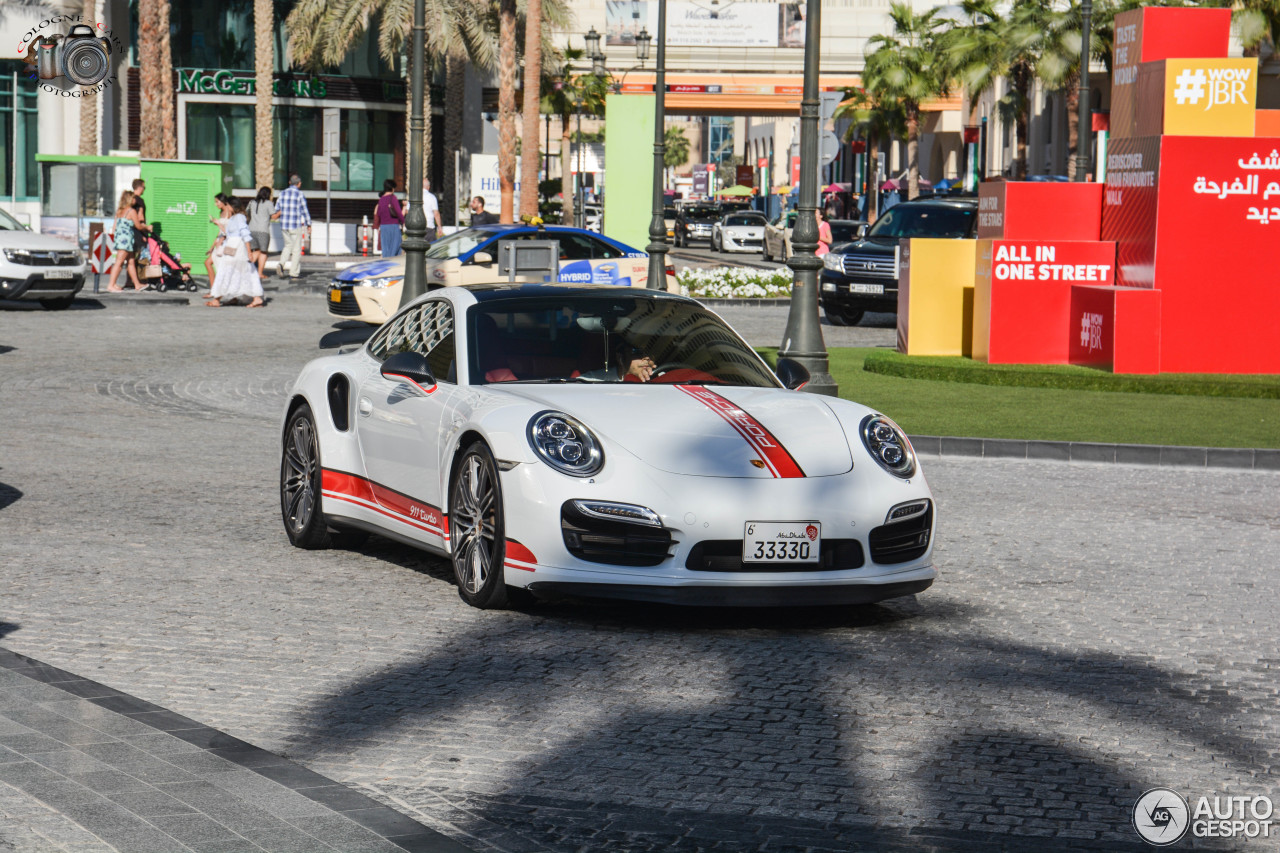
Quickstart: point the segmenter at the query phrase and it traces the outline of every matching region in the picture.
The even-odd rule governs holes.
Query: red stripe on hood
[[[771,474],[776,478],[804,478],[805,474],[790,454],[762,424],[735,404],[703,386],[676,385],[679,389],[715,412],[735,429],[762,458]]]

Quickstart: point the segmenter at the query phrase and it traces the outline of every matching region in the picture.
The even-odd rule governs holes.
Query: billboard
[[[470,178],[471,184],[470,197],[479,196],[483,198],[485,203],[485,210],[497,215],[501,209],[501,195],[497,155],[472,154],[470,158]],[[519,159],[516,160],[514,210],[519,211],[519,204],[521,184]]]
[[[667,3],[667,47],[804,47],[804,3],[745,3],[707,4],[675,0]],[[658,30],[658,4],[649,0],[606,0],[606,44],[612,46],[633,46],[642,28],[655,37]]]

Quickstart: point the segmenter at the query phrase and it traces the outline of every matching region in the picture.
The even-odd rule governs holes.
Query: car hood
[[[26,231],[20,231],[0,230],[0,248],[23,249],[38,251],[69,251],[77,248],[74,244],[67,240],[49,235]]]
[[[832,247],[832,251],[843,253],[851,253],[855,252],[860,254],[894,256],[898,242],[897,238],[876,238],[862,238],[849,242],[838,244]]]
[[[834,476],[848,472],[853,464],[845,434],[835,414],[818,396],[777,389],[713,386],[641,385],[628,383],[604,385],[493,385],[545,408],[566,412],[584,423],[602,438],[607,456],[611,445],[620,446],[649,465],[669,473],[699,476],[754,478]]]
[[[735,225],[723,226],[722,230],[732,234],[747,234],[753,236],[759,236],[763,234],[764,224],[757,225]]]

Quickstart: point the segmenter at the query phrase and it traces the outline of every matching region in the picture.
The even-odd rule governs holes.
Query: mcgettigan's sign
[[[178,93],[212,93],[230,95],[255,95],[255,78],[251,76],[238,76],[227,70],[212,71],[207,69],[177,69],[178,79]],[[313,98],[325,98],[328,93],[326,83],[318,78],[287,77],[274,79],[273,94],[279,96]]]

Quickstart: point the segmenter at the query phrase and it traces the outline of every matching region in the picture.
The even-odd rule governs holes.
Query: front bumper
[[[926,523],[927,544],[917,556],[895,562],[875,562],[885,550],[873,531],[885,528],[889,509],[904,502],[933,498],[921,474],[906,482],[886,473],[867,457],[857,462],[852,472],[832,477],[784,479],[733,479],[666,474],[615,451],[605,469],[591,481],[553,473],[540,463],[522,462],[502,475],[508,537],[528,549],[525,560],[506,564],[506,582],[545,597],[613,598],[699,605],[762,606],[866,603],[921,591],[936,579],[932,559],[936,518],[932,508]],[[635,504],[655,510],[671,540],[667,556],[655,565],[620,565],[577,558],[569,551],[562,528],[561,507],[572,499],[597,499]],[[741,546],[746,521],[820,522],[823,549],[848,546],[857,558],[823,568],[805,565],[731,564],[714,566],[698,557],[713,547]]]
[[[6,269],[0,269],[0,299],[13,300],[33,300],[63,298],[79,292],[83,287],[85,279],[84,267],[73,268],[71,278],[46,278],[43,272],[24,274],[25,270],[16,271],[10,267]]]
[[[374,324],[381,324],[387,321],[398,309],[401,300],[403,284],[395,284],[381,288],[370,287],[334,280],[327,293],[328,305],[328,312],[331,316],[343,319],[361,321]]]
[[[825,269],[820,274],[819,291],[821,304],[824,309],[872,311],[893,313],[897,311],[898,297],[898,288],[896,280],[886,281],[882,279],[859,281]],[[853,287],[860,284],[883,287],[883,293],[861,293],[853,292]]]
[[[724,234],[722,238],[723,248],[727,251],[754,252],[760,252],[763,248],[763,237],[736,237],[731,234]]]

